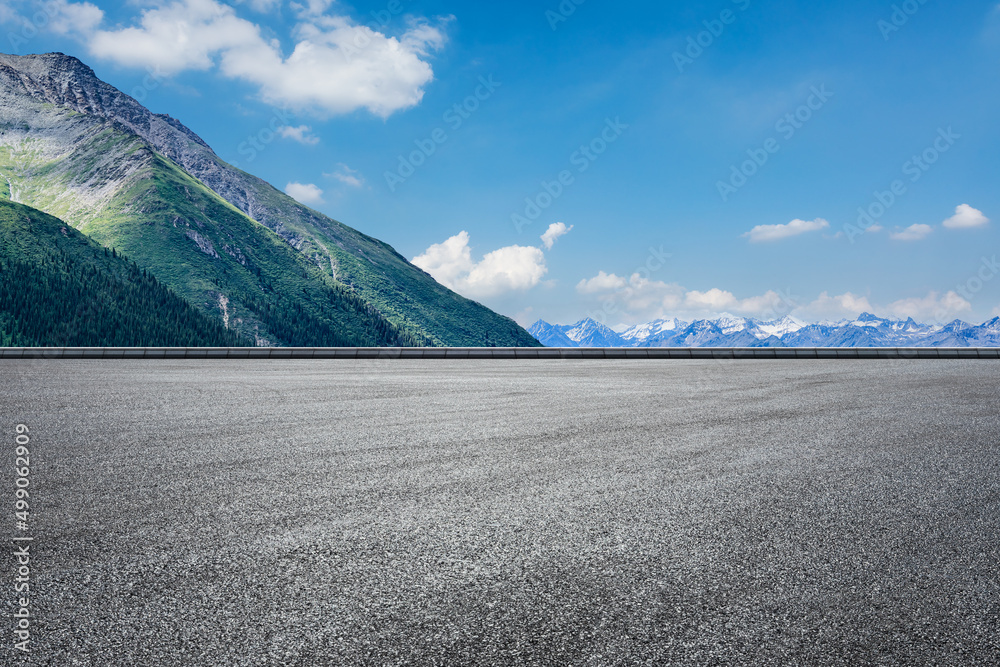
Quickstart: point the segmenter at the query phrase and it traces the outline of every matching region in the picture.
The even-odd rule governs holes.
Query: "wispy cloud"
[[[324,173],[324,176],[333,178],[348,186],[356,188],[362,188],[365,184],[365,180],[358,171],[352,169],[347,165],[343,163],[339,163],[334,171],[330,173]]]
[[[314,145],[319,143],[320,139],[311,133],[311,127],[307,125],[296,126],[298,127],[284,126],[279,127],[277,131],[282,138],[289,139],[307,145]]]
[[[928,236],[933,230],[930,225],[922,224],[914,224],[904,229],[890,234],[890,239],[901,241],[917,241],[922,240]]]
[[[282,0],[236,0],[236,4],[246,4],[256,11],[263,13],[268,13],[280,6]]]
[[[775,241],[825,229],[829,227],[828,221],[818,218],[812,221],[805,221],[797,218],[786,224],[760,225],[755,227],[750,231],[741,236],[755,243]]]

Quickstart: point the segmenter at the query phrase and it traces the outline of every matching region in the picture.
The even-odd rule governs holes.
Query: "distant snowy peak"
[[[650,338],[664,333],[678,330],[687,326],[687,323],[675,318],[670,319],[662,319],[634,326],[621,333],[620,337],[627,341],[644,341]]]
[[[547,347],[576,347],[576,343],[566,336],[561,327],[539,320],[527,330],[533,336],[540,342]]]
[[[798,320],[790,316],[786,316],[780,319],[768,322],[762,322],[757,325],[757,329],[762,335],[762,339],[772,336],[781,337],[787,334],[796,332],[807,326],[807,323]]]
[[[981,325],[980,325],[979,329],[983,332],[992,334],[1000,336],[1000,317],[995,317],[995,318]]]
[[[624,340],[618,334],[608,327],[591,319],[587,318],[573,325],[569,330],[564,332],[566,336],[580,347],[619,347],[625,345]]]
[[[745,331],[752,328],[756,325],[755,321],[748,318],[734,316],[726,313],[722,315],[712,322],[726,335]]]
[[[924,333],[933,329],[933,327],[915,322],[912,318],[908,318],[905,322],[893,322],[892,326],[894,330],[907,333]]]
[[[536,322],[528,331],[548,347],[919,347],[1000,347],[1000,316],[976,327],[958,319],[943,326],[918,323],[911,318],[904,320],[892,320],[865,313],[854,319],[833,323],[809,324],[788,316],[767,322],[725,314],[713,320],[699,320],[689,323],[674,319],[661,319],[631,327],[619,334],[608,327],[589,318],[572,325],[552,325],[542,321]]]
[[[540,320],[530,327],[528,331],[532,335],[544,345],[551,347],[626,347],[630,346],[621,336],[608,327],[591,319],[587,318],[572,325],[553,325]]]
[[[883,319],[869,313],[862,313],[859,317],[850,323],[851,325],[859,327],[878,327],[892,324],[890,320]]]
[[[961,331],[972,328],[973,325],[963,321],[957,319],[945,325],[941,330],[950,332],[953,331]]]

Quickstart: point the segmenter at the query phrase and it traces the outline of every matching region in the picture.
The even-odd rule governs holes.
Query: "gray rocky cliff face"
[[[119,121],[108,117],[83,113],[77,109],[94,107],[93,97],[84,90],[63,84],[55,77],[14,69],[7,64],[8,56],[0,56],[0,153],[3,157],[2,172],[12,201],[30,204],[44,202],[44,209],[80,227],[97,211],[105,207],[123,186],[133,181],[139,171],[154,158],[153,150]],[[95,153],[80,148],[103,141],[106,149]],[[104,141],[110,135],[117,135],[118,141]]]

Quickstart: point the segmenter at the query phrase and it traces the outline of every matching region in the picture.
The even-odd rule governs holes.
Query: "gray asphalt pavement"
[[[1000,364],[986,361],[649,361],[645,362],[381,361],[2,361],[0,365],[0,411],[5,429],[0,497],[4,526],[14,526],[14,427],[26,423],[31,436],[31,652],[26,659],[13,649],[15,597],[11,583],[0,585],[2,663],[45,665],[340,665],[999,664],[1000,653]],[[10,582],[17,566],[8,540],[2,581]]]

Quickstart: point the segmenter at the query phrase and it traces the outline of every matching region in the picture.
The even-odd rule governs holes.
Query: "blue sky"
[[[980,322],[1000,313],[999,198],[1000,7],[996,1],[843,1],[835,3],[747,0],[609,3],[602,0],[488,3],[392,0],[357,2],[245,0],[139,0],[128,3],[11,0],[0,4],[7,53],[62,51],[82,58],[105,80],[194,129],[225,159],[273,183],[316,209],[389,243],[457,290],[527,324],[540,318],[565,324],[589,315],[614,326],[673,316],[689,319],[725,312],[770,319],[790,314],[805,320],[840,319],[868,310],[884,316]]]

